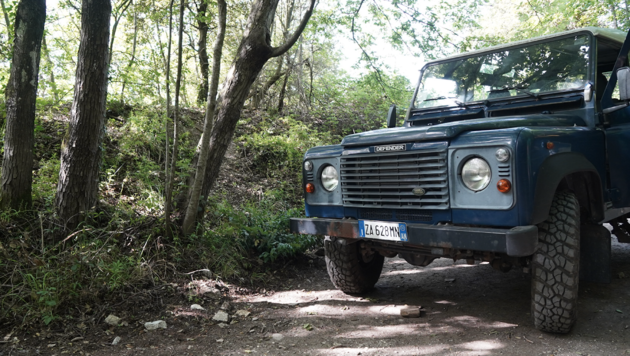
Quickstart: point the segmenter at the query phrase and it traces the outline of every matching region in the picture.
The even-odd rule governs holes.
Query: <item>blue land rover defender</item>
[[[536,327],[546,332],[567,333],[576,321],[578,280],[610,281],[611,234],[602,224],[608,221],[620,242],[630,242],[630,225],[627,220],[630,209],[630,70],[628,63],[630,36],[618,30],[584,28],[466,53],[428,63],[421,71],[420,79],[402,127],[396,127],[395,107],[391,108],[386,122],[389,128],[349,135],[338,145],[311,148],[304,157],[303,172],[306,218],[290,220],[292,232],[325,236],[325,253],[328,272],[334,285],[346,293],[364,293],[373,287],[379,278],[385,257],[399,256],[411,264],[424,267],[439,257],[488,262],[497,269],[524,268],[531,272],[531,310]]]

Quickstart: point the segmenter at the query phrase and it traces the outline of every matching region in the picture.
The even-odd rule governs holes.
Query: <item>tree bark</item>
[[[225,0],[218,0],[218,10],[219,14],[218,21],[218,29],[217,38],[214,45],[213,54],[212,80],[208,96],[203,135],[200,146],[201,148],[194,182],[191,191],[191,197],[189,200],[183,225],[183,230],[184,234],[190,234],[194,228],[197,215],[204,178],[207,165],[210,137],[212,130],[214,115],[217,99],[216,99],[218,87],[223,46],[225,36],[226,20],[226,4]]]
[[[197,9],[197,23],[199,35],[198,46],[198,52],[200,69],[202,77],[202,81],[200,84],[198,91],[197,101],[200,105],[206,102],[208,94],[209,70],[209,57],[207,51],[207,37],[209,28],[206,17],[208,6],[208,0],[200,0],[201,2]]]
[[[46,7],[45,0],[21,0],[16,13],[12,63],[10,75],[5,94],[6,106],[6,125],[0,189],[0,207],[18,210],[22,208],[28,208],[31,204],[34,133],[34,126],[41,46],[43,36],[46,13]]]
[[[58,213],[68,227],[74,227],[97,202],[100,163],[102,154],[102,143],[105,125],[105,109],[107,92],[108,60],[108,49],[111,7],[111,0],[82,0],[80,44],[77,65],[74,98],[72,105],[68,136],[62,146],[61,163],[55,205]]]
[[[265,63],[271,58],[279,56],[288,51],[295,43],[303,31],[310,18],[315,4],[315,0],[310,0],[309,8],[305,13],[300,24],[291,37],[278,47],[271,47],[271,28],[279,0],[258,0],[253,3],[248,20],[248,26],[237,50],[237,55],[227,76],[221,96],[222,100],[218,116],[212,132],[208,157],[208,164],[201,196],[207,197],[218,175],[220,167],[226,151],[231,141],[245,101],[248,96],[252,84],[260,72]]]

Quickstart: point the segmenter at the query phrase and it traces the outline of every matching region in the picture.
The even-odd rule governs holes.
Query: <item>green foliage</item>
[[[233,208],[228,202],[224,201],[215,204],[211,210],[213,217],[218,220],[219,225],[209,232],[208,236],[214,239],[219,236],[228,236],[238,243],[239,247],[266,262],[275,262],[279,260],[285,260],[295,257],[316,245],[319,239],[314,236],[304,235],[294,235],[289,232],[289,218],[303,215],[301,209],[287,208],[283,202],[274,200],[273,193],[269,193],[267,198],[255,203],[249,203],[238,209]]]
[[[380,74],[372,72],[358,79],[354,79],[346,77],[328,76],[321,78],[318,87],[326,89],[316,91],[315,96],[319,102],[330,104],[312,111],[310,114],[316,122],[321,124],[319,131],[329,132],[333,142],[338,142],[343,136],[354,133],[377,129],[386,127],[386,115],[390,105],[394,103],[398,105],[397,112],[401,118],[405,112],[407,106],[411,99],[412,89],[407,79],[403,76]]]

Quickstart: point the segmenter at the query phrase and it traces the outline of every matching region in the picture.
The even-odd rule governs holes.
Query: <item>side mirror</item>
[[[625,104],[618,105],[604,109],[603,112],[605,114],[609,114],[618,110],[628,107],[630,102],[630,67],[622,67],[617,70],[617,85],[619,89],[620,100],[625,101]]]
[[[394,104],[392,104],[389,109],[387,116],[387,126],[388,128],[392,128],[396,127],[397,114],[396,113],[396,105]],[[629,69],[630,71],[630,68],[628,68]]]
[[[619,87],[620,99],[625,101],[630,99],[630,67],[623,67],[618,69],[617,74],[617,82]]]

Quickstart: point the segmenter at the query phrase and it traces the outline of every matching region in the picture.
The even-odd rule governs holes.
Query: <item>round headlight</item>
[[[321,181],[324,188],[328,191],[333,191],[338,186],[339,180],[338,172],[334,167],[329,165],[322,170],[321,177]]]
[[[495,153],[495,155],[496,159],[500,162],[507,162],[509,159],[510,158],[510,154],[508,150],[504,148],[499,148]]]
[[[307,171],[311,171],[313,168],[313,163],[310,161],[305,161],[304,164],[304,170]]]
[[[491,179],[491,171],[489,166],[487,162],[480,158],[471,158],[463,165],[461,174],[462,180],[466,187],[474,191],[479,191],[485,189],[488,185]]]

